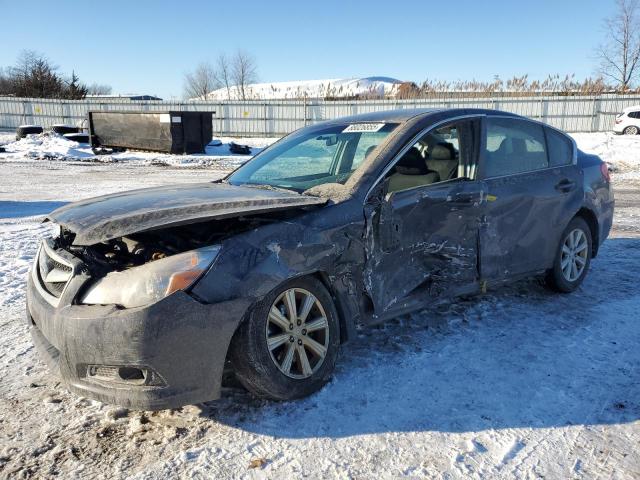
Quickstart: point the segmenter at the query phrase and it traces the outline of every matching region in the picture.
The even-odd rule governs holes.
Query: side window
[[[544,131],[541,125],[524,120],[507,118],[497,118],[487,117],[486,122],[486,144],[484,158],[484,171],[486,177],[492,177],[508,175],[533,171],[549,167],[546,149]]]
[[[632,111],[634,112],[629,112],[628,117],[638,119],[640,119],[640,111]]]
[[[442,126],[428,132],[415,143],[397,162],[387,175],[389,179],[389,192],[404,190],[451,180],[458,178],[474,178],[475,172],[475,163],[479,133],[479,120],[465,120]]]
[[[559,166],[567,165],[571,163],[573,159],[573,143],[566,136],[561,133],[549,128],[546,128],[547,142],[550,165],[554,167]]]

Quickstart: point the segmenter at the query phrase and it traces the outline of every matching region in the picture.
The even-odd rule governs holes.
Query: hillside
[[[373,77],[338,79],[331,79],[262,83],[251,84],[247,87],[245,94],[247,99],[278,99],[319,98],[386,97],[393,96],[402,82],[394,78],[378,76]],[[207,96],[207,100],[213,100],[242,99],[238,87],[229,87],[229,91],[225,88],[214,90]]]

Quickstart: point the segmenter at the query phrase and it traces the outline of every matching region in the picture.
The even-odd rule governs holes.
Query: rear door
[[[479,169],[481,177],[487,187],[487,200],[484,204],[480,226],[480,272],[482,280],[496,280],[546,269],[552,265],[561,234],[568,222],[579,208],[582,192],[582,179],[580,171],[575,165],[574,143],[565,135],[539,123],[517,118],[488,116],[485,120]]]

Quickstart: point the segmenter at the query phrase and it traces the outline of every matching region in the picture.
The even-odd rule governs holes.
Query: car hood
[[[323,205],[327,199],[280,190],[232,185],[224,183],[197,183],[148,188],[107,195],[65,205],[48,215],[47,219],[54,222],[75,233],[73,244],[85,246],[140,232],[216,219],[288,209]]]

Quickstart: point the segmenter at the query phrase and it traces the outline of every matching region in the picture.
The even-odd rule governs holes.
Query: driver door
[[[441,127],[436,131],[429,132],[413,146],[422,151],[429,172],[440,171],[452,178],[444,178],[433,173],[420,172],[427,183],[396,191],[389,191],[389,185],[395,183],[391,177],[395,174],[393,166],[386,177],[373,189],[365,205],[367,256],[365,266],[365,285],[373,304],[375,317],[385,316],[411,308],[446,293],[455,293],[478,288],[478,237],[481,202],[484,190],[481,182],[475,179],[480,125],[479,120],[464,120]],[[441,168],[443,164],[437,164],[435,144],[453,148],[452,156],[458,163],[457,169]],[[450,166],[452,158],[444,159]],[[401,157],[398,166],[403,162]]]

